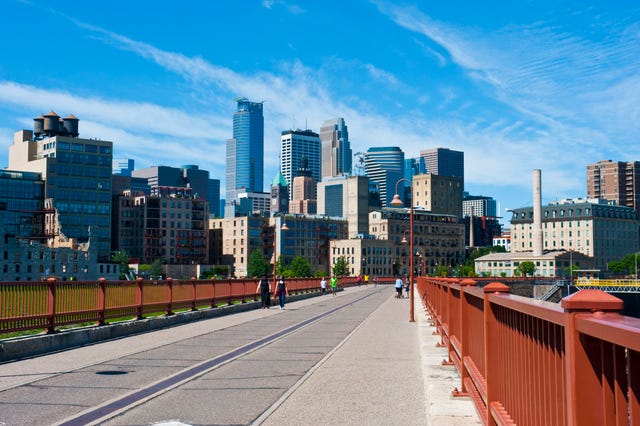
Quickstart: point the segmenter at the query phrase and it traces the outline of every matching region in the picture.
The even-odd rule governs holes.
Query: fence
[[[623,301],[600,290],[582,290],[563,299],[559,305],[508,294],[509,286],[494,281],[479,289],[474,280],[443,279],[420,277],[417,282],[417,290],[441,339],[440,345],[448,347],[448,357],[442,363],[455,365],[461,379],[460,389],[453,389],[454,396],[470,396],[484,425],[640,425],[640,319],[620,315]]]
[[[0,282],[0,333],[9,333],[30,330],[45,330],[49,333],[53,333],[61,326],[95,323],[102,325],[111,319],[133,318],[142,319],[145,315],[160,314],[172,315],[177,310],[194,310],[257,300],[257,280],[250,279],[224,280],[178,280],[146,281],[139,278],[135,281],[109,281],[102,279],[96,281],[58,281],[53,277],[45,281],[35,282]],[[292,294],[319,290],[319,278],[295,278],[287,280],[287,290]],[[340,279],[340,286],[351,286],[356,284],[356,278],[345,277]]]

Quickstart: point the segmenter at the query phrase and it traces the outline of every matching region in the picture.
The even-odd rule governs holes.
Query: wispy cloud
[[[403,149],[408,157],[417,155],[420,149],[444,146],[464,151],[467,159],[465,173],[468,182],[489,187],[512,186],[529,189],[531,180],[528,173],[523,173],[522,166],[547,170],[546,178],[553,178],[552,188],[558,193],[579,196],[584,185],[583,175],[575,173],[576,164],[588,164],[597,153],[597,145],[609,136],[586,126],[560,124],[562,93],[554,93],[561,85],[552,78],[553,55],[546,59],[541,51],[539,60],[516,58],[523,53],[509,46],[516,37],[516,29],[506,29],[497,36],[488,36],[445,25],[427,17],[419,11],[388,6],[383,11],[399,24],[415,33],[414,38],[424,35],[438,45],[433,51],[443,67],[455,64],[494,91],[496,99],[513,106],[525,116],[535,120],[507,119],[490,121],[485,117],[462,116],[470,106],[460,88],[443,84],[430,93],[422,92],[414,97],[420,103],[432,102],[431,95],[440,95],[441,107],[450,117],[416,118],[416,114],[381,109],[378,99],[364,99],[356,92],[335,94],[326,82],[322,71],[308,67],[299,60],[291,60],[274,72],[239,72],[203,59],[161,49],[153,45],[98,27],[74,20],[77,25],[95,35],[104,43],[143,58],[192,84],[192,90],[228,102],[236,96],[249,96],[255,100],[265,100],[265,172],[275,174],[278,160],[280,131],[290,126],[295,115],[299,121],[304,117],[313,129],[328,117],[343,116],[347,121],[354,151],[362,151],[371,146],[397,145]],[[115,141],[116,155],[173,164],[179,152],[180,161],[197,164],[224,179],[224,141],[231,136],[231,108],[202,112],[189,105],[182,109],[102,97],[80,97],[61,90],[48,90],[8,81],[0,81],[0,104],[16,105],[27,114],[55,108],[59,113],[74,113],[81,118],[81,134]],[[618,83],[583,95],[585,103],[594,106],[601,101],[602,114],[616,96],[622,96],[626,101],[618,100],[638,118],[638,106],[634,105],[629,94],[637,92],[632,78],[617,79]],[[357,75],[387,83],[381,87],[383,97],[393,93],[404,85],[394,74],[376,65],[357,61],[354,66],[369,73]],[[542,68],[538,80],[534,80],[537,66]],[[527,85],[527,73],[532,76],[532,87]],[[273,7],[276,2],[263,2],[264,7]],[[566,37],[567,46],[577,42]]]
[[[269,9],[273,9],[274,5],[281,6],[285,8],[289,13],[296,15],[306,13],[305,9],[298,5],[289,3],[289,2],[282,0],[263,0],[262,4],[265,8]]]
[[[637,53],[640,49],[640,34],[637,21],[627,24],[610,24],[602,29],[606,35],[598,39],[570,31],[559,16],[555,22],[533,22],[527,25],[510,25],[487,34],[475,28],[458,27],[434,19],[414,6],[399,6],[389,2],[379,1],[377,5],[380,11],[401,27],[426,37],[437,44],[449,54],[452,61],[467,72],[470,77],[491,87],[496,99],[555,131],[560,127],[573,126],[587,126],[591,122],[596,122],[618,137],[630,136],[640,130],[638,121],[625,123],[603,119],[602,110],[619,111],[624,107],[631,107],[633,116],[638,114],[637,100],[640,96],[640,88],[636,77],[640,72],[640,63],[637,59]],[[617,91],[611,87],[624,88]]]
[[[377,67],[371,64],[365,64],[364,67],[373,78],[377,80],[386,84],[395,86],[399,84],[398,79],[391,73]]]

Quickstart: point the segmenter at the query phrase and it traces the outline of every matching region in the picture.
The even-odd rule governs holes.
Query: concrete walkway
[[[450,394],[454,387],[459,386],[459,377],[453,366],[442,366],[441,362],[446,356],[446,349],[435,347],[440,337],[432,335],[434,328],[429,325],[424,309],[417,297],[415,304],[415,323],[409,323],[409,300],[390,297],[340,344],[310,371],[261,417],[254,424],[273,425],[329,424],[358,425],[481,425],[471,401],[466,398],[455,398]],[[317,401],[311,405],[307,401]]]
[[[147,386],[155,380],[177,374],[202,360],[207,361],[250,342],[323,312],[337,310],[326,318],[220,367],[177,388],[167,388],[166,392],[103,424],[248,424],[267,425],[480,425],[470,399],[451,397],[452,388],[460,386],[460,380],[453,366],[442,366],[441,361],[446,358],[446,349],[435,347],[440,336],[434,336],[421,303],[416,296],[415,322],[409,323],[409,299],[394,299],[391,285],[350,287],[336,296],[315,297],[288,303],[286,311],[257,309],[42,356],[0,364],[0,424],[53,424],[83,410],[91,410],[118,395]],[[215,401],[230,416],[228,421],[215,420],[208,401]],[[21,416],[22,409],[35,418],[41,411],[44,417],[28,422]],[[97,375],[97,372],[123,370],[123,375]],[[323,348],[328,348],[316,360],[311,359]],[[167,423],[157,419],[188,419]],[[198,410],[204,411],[198,421],[194,413]],[[230,385],[230,378],[239,382],[238,386]],[[280,358],[292,361],[281,366]]]

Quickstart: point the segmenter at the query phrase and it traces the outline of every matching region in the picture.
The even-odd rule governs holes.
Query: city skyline
[[[505,209],[532,205],[530,173],[535,168],[543,169],[543,201],[586,195],[586,166],[601,160],[630,161],[640,159],[640,148],[636,140],[640,126],[638,60],[640,8],[631,2],[563,4],[536,1],[535,5],[501,4],[477,6],[475,2],[410,6],[384,1],[356,2],[340,6],[343,16],[359,17],[328,32],[320,30],[336,17],[331,3],[251,2],[245,4],[194,2],[191,9],[173,8],[170,2],[153,9],[116,0],[108,4],[14,1],[4,3],[1,34],[8,41],[0,70],[0,167],[8,166],[7,153],[14,131],[31,128],[33,117],[53,109],[59,113],[73,112],[82,122],[80,137],[114,141],[114,158],[134,158],[137,166],[195,164],[225,185],[225,141],[232,136],[232,117],[237,96],[265,102],[265,184],[277,174],[280,131],[305,127],[319,133],[322,122],[333,117],[345,117],[354,154],[378,146],[400,146],[406,158],[417,157],[420,150],[442,147],[465,152],[465,189],[474,195],[493,196]],[[303,33],[289,31],[293,27],[317,29]]]

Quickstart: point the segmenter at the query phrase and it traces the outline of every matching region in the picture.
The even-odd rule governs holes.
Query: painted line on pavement
[[[93,424],[97,424],[131,408],[205,374],[221,366],[300,329],[308,325],[369,297],[376,293],[370,293],[362,297],[286,328],[280,331],[235,349],[227,353],[203,362],[152,384],[129,394],[115,399],[96,408],[91,409],[73,417],[64,420],[56,425],[61,426],[81,426]]]

